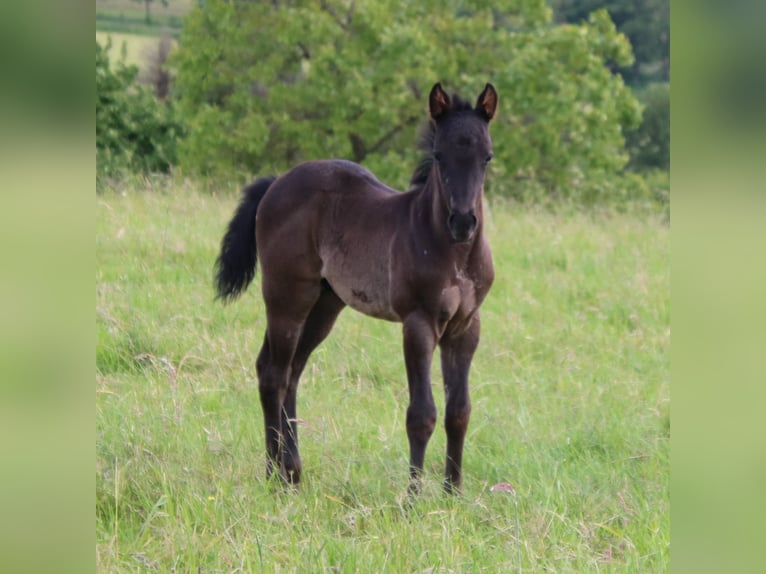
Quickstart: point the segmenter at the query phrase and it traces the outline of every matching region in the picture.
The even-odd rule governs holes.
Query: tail
[[[245,291],[253,279],[256,271],[257,254],[255,230],[256,226],[256,213],[259,205],[266,192],[274,181],[276,177],[267,177],[255,181],[243,189],[242,198],[229,225],[221,244],[221,251],[215,263],[215,282],[217,294],[216,299],[222,299],[224,303],[234,300]]]

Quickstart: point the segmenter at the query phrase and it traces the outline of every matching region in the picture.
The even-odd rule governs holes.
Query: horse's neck
[[[424,213],[428,213],[430,228],[437,232],[441,232],[446,233],[446,223],[449,213],[449,207],[444,200],[444,195],[436,168],[432,168],[431,174],[429,176],[421,191],[420,198],[423,204],[422,208]]]
[[[424,184],[410,191],[411,195],[410,210],[410,224],[411,232],[418,236],[424,237],[429,236],[433,241],[440,240],[442,233],[447,233],[446,222],[448,215],[446,208],[439,206],[439,193],[428,179]]]

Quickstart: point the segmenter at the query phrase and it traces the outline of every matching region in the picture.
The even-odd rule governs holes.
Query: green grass
[[[208,196],[188,187],[106,193],[97,197],[96,266],[96,509],[97,567],[98,571],[254,572],[663,572],[669,569],[669,230],[660,217],[611,213],[554,213],[495,202],[489,206],[488,225],[498,278],[482,310],[482,341],[472,369],[473,414],[466,443],[464,497],[452,499],[439,493],[445,446],[444,432],[438,428],[428,448],[424,494],[410,506],[406,503],[407,443],[404,425],[407,400],[399,327],[345,310],[329,340],[317,350],[305,372],[298,399],[305,481],[297,493],[284,493],[265,482],[262,425],[254,365],[265,325],[257,283],[241,300],[226,308],[213,302],[211,269],[224,228],[236,203],[236,195]],[[434,371],[435,399],[444,413],[439,370]],[[499,481],[513,484],[515,493],[490,491]]]

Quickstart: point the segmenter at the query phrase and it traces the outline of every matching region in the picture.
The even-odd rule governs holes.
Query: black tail
[[[215,263],[215,279],[217,294],[216,298],[228,302],[235,299],[245,291],[255,276],[257,257],[255,229],[256,225],[256,213],[260,202],[271,185],[275,181],[276,177],[267,177],[255,181],[243,189],[242,198],[230,223],[221,244],[221,251]]]

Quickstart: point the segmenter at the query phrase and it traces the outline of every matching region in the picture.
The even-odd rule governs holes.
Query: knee
[[[411,405],[407,411],[406,427],[409,436],[427,441],[434,431],[436,420],[436,408],[433,404],[415,407]]]
[[[467,402],[457,405],[451,405],[446,409],[445,418],[445,427],[448,434],[458,434],[463,435],[466,431],[470,417],[471,409],[470,401],[465,401]]]
[[[286,391],[288,386],[288,371],[284,369],[278,369],[272,364],[264,364],[259,362],[257,366],[259,389],[262,396],[277,394],[283,395]]]

